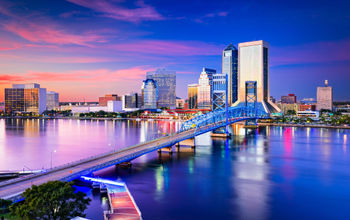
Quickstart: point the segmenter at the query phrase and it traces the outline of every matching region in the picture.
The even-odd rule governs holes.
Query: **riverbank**
[[[342,125],[343,126],[324,125],[318,124],[317,125],[311,124],[296,124],[278,123],[258,123],[259,126],[267,126],[284,127],[303,127],[318,128],[322,128],[339,129],[350,129],[350,126],[346,126]]]

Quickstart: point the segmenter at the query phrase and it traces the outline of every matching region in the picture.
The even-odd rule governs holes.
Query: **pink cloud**
[[[0,84],[8,84],[13,81],[32,82],[30,81],[45,82],[82,82],[86,83],[111,82],[120,82],[134,80],[139,80],[144,79],[146,72],[154,69],[152,68],[141,66],[124,69],[116,70],[103,69],[87,70],[78,70],[63,72],[47,72],[33,71],[29,71],[25,73],[13,74],[0,74]]]
[[[177,56],[181,56],[204,55],[217,55],[221,53],[222,47],[223,46],[219,46],[207,43],[194,41],[173,41],[151,40],[142,40],[133,42],[115,45],[110,47],[117,50],[127,52],[134,52],[148,54],[152,54],[172,56],[176,55]]]
[[[52,25],[48,24],[41,25],[34,23],[27,22],[23,23],[17,23],[13,22],[9,23],[3,25],[4,29],[17,35],[31,42],[36,43],[44,43],[64,45],[65,44],[72,44],[86,46],[90,46],[90,43],[95,42],[105,42],[104,38],[98,35],[94,34],[83,34],[77,35],[68,33],[63,30],[57,28]]]
[[[103,14],[103,16],[119,20],[131,22],[136,22],[152,20],[162,20],[165,18],[155,10],[156,9],[146,4],[141,0],[137,1],[136,4],[137,7],[132,9],[124,7],[120,5],[120,0],[117,4],[113,4],[105,0],[66,0],[69,2],[91,9],[95,11]]]
[[[332,41],[311,43],[307,44],[293,46],[281,47],[273,47],[270,49],[271,57],[271,64],[274,65],[302,64],[311,63],[320,63],[338,61],[350,61],[350,39],[346,39],[344,40]]]

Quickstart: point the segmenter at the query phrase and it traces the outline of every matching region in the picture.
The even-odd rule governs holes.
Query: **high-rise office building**
[[[49,110],[54,110],[59,108],[59,93],[51,91],[48,91],[46,94],[46,109]]]
[[[40,114],[46,110],[46,88],[40,88],[40,84],[32,83],[30,84],[13,84],[11,88],[5,88],[5,111],[8,113],[24,112]]]
[[[156,81],[158,89],[158,107],[162,107],[169,108],[173,109],[176,108],[176,73],[175,71],[171,71],[164,69],[156,69],[158,70],[154,71],[147,72],[146,77],[148,79],[152,79]]]
[[[295,94],[288,94],[288,96],[281,96],[281,103],[289,104],[293,104],[297,102],[297,96],[296,98]]]
[[[130,93],[132,94],[122,96],[122,109],[137,109],[142,108],[142,96],[137,93]]]
[[[317,87],[317,104],[316,108],[318,111],[323,109],[326,110],[331,110],[332,112],[333,106],[333,91],[332,87],[328,86],[328,82],[326,79],[325,84],[325,86],[323,87]]]
[[[212,91],[213,76],[216,72],[216,70],[211,69],[207,68],[203,68],[203,70],[201,74],[200,75],[198,86],[198,95],[197,100],[198,108],[201,109],[211,109],[212,100],[212,96],[213,90]]]
[[[272,113],[280,111],[278,107],[273,103],[269,99],[269,65],[268,61],[269,47],[267,42],[261,41],[254,41],[252,42],[241,43],[237,46],[239,46],[238,81],[238,101],[233,105],[247,105],[251,103],[256,103],[260,109],[264,109],[268,113]]]
[[[236,102],[237,98],[237,93],[238,73],[238,51],[236,47],[234,45],[230,44],[223,50],[222,61],[222,73],[228,75],[228,101],[229,105],[231,105]]]
[[[198,84],[189,84],[188,87],[188,108],[191,109],[197,109],[197,105],[198,89]]]
[[[152,79],[147,79],[143,81],[142,89],[143,107],[145,109],[157,109],[158,91],[158,89],[156,81]]]

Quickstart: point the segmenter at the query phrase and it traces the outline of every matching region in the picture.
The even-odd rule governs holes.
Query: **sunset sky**
[[[177,96],[187,99],[187,84],[197,82],[202,67],[214,68],[221,72],[221,52],[227,44],[258,40],[264,40],[270,43],[270,95],[277,97],[294,92],[298,97],[316,97],[316,86],[322,85],[326,78],[334,89],[334,100],[350,100],[350,1],[298,1],[240,1],[158,0],[154,1],[146,0],[52,0],[12,1],[0,0],[0,100],[3,100],[3,88],[10,87],[12,83],[36,82],[47,88],[60,93],[60,101],[96,101],[100,95],[115,93],[122,95],[133,91],[139,92],[146,72],[161,67],[177,71]]]

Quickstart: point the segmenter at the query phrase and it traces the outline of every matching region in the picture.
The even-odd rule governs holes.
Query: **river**
[[[245,129],[240,125],[233,125],[232,130],[235,135],[230,139],[211,138],[207,133],[196,138],[196,149],[184,148],[171,156],[165,153],[160,156],[156,153],[143,156],[135,160],[131,169],[124,169],[112,167],[95,173],[96,176],[111,179],[121,178],[126,182],[145,219],[171,219],[323,219],[348,219],[350,215],[350,152],[349,146],[350,130],[316,128],[262,127],[254,131]],[[177,130],[181,124],[177,122],[162,121],[108,120],[84,120],[0,119],[0,170],[38,169],[54,167],[69,162],[112,150],[118,149],[152,139]],[[107,207],[105,198],[84,187],[78,189],[84,191],[93,199],[86,213],[89,219],[103,219],[102,211]]]

